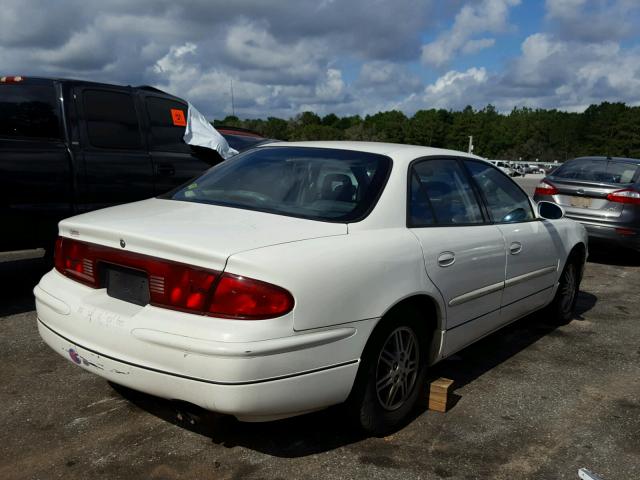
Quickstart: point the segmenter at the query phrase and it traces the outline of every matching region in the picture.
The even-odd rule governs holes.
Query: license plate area
[[[102,264],[101,268],[102,284],[106,289],[109,296],[115,298],[131,303],[142,306],[149,304],[150,298],[148,276],[146,272],[110,264]]]
[[[571,196],[570,201],[571,206],[579,208],[591,208],[592,203],[592,199],[588,197],[572,197]]]

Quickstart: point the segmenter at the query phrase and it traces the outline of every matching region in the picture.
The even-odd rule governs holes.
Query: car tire
[[[579,263],[576,258],[569,258],[559,279],[559,285],[554,298],[548,309],[551,318],[558,324],[566,324],[572,320],[578,296],[581,276],[581,269]]]
[[[423,319],[419,318],[415,311],[408,309],[402,309],[384,318],[374,331],[364,351],[361,364],[347,405],[350,416],[364,432],[374,435],[385,435],[404,425],[413,411],[419,398],[423,395],[427,369],[427,348],[429,344]]]

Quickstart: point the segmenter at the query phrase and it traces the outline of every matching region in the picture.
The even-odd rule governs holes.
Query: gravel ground
[[[264,424],[247,424],[201,412],[184,412],[179,405],[116,387],[64,360],[44,345],[37,334],[31,289],[45,270],[39,258],[4,258],[0,263],[0,417],[4,441],[0,445],[0,479],[175,479],[282,479],[301,478],[344,479],[576,479],[579,467],[588,467],[607,480],[640,479],[640,328],[639,324],[640,256],[626,252],[611,253],[601,248],[591,252],[574,321],[558,328],[539,315],[527,317],[460,352],[431,371],[433,378],[444,376],[455,380],[456,404],[445,414],[421,410],[407,427],[386,438],[364,438],[349,429],[339,408],[297,418]]]

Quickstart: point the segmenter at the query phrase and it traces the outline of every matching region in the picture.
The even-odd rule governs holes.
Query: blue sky
[[[55,9],[50,9],[50,0],[2,0],[0,20],[0,73],[70,77],[134,85],[151,84],[189,100],[209,117],[221,118],[231,112],[230,84],[233,80],[236,113],[243,118],[276,116],[288,118],[308,109],[321,114],[362,115],[397,108],[409,115],[423,108],[463,109],[467,104],[479,109],[490,103],[505,112],[520,106],[578,111],[601,101],[622,101],[632,105],[640,104],[640,44],[636,26],[640,20],[640,0],[246,0],[223,1],[217,0],[57,0]]]

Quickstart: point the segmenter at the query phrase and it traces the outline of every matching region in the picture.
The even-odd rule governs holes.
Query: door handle
[[[454,252],[447,251],[440,253],[437,260],[440,267],[447,267],[451,265],[455,262],[455,256]]]
[[[171,164],[159,164],[156,169],[157,173],[161,175],[168,176],[174,176],[175,174],[175,167]]]
[[[510,246],[510,253],[513,255],[519,254],[522,250],[522,244],[519,242],[512,242]]]

